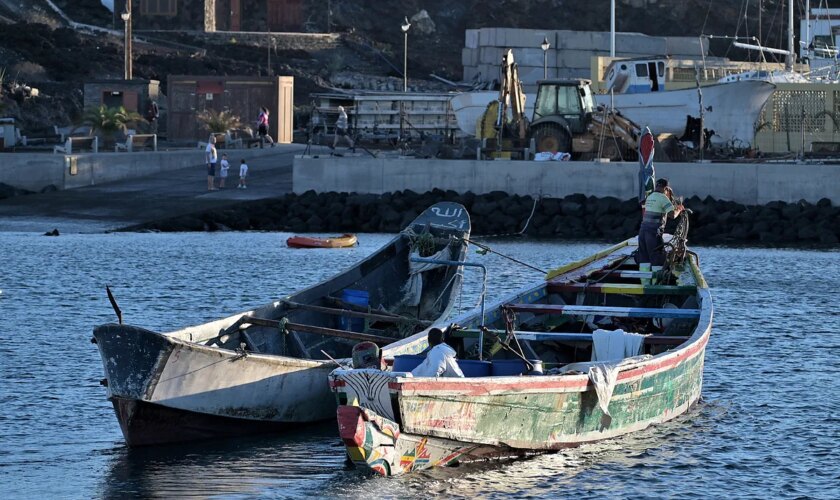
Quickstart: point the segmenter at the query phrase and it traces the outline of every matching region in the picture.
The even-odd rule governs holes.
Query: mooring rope
[[[488,246],[484,244],[476,242],[466,238],[463,238],[463,240],[480,248],[485,251],[479,253],[485,253],[489,252],[495,254],[536,271],[547,275],[547,271],[544,270],[512,257],[501,253],[492,249]]]
[[[537,205],[541,199],[541,197],[535,197],[531,212],[525,223],[523,227],[520,231],[513,233],[504,233],[485,235],[477,235],[473,237],[477,238],[491,238],[511,236],[519,236],[523,235],[526,231],[535,213]]]

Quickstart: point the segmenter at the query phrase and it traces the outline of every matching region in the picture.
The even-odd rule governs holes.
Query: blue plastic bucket
[[[518,359],[511,360],[492,360],[492,376],[515,376],[524,374],[527,368],[524,362]],[[534,367],[533,371],[529,372],[528,375],[540,375],[543,373],[541,360],[528,360]]]
[[[396,355],[394,359],[392,371],[397,372],[409,372],[421,364],[426,359],[426,355]]]
[[[359,306],[366,307],[369,305],[369,292],[361,290],[345,289],[341,291],[340,298],[342,301]],[[356,318],[340,317],[339,321],[340,329],[349,330],[360,332],[364,331],[364,318]]]
[[[487,361],[469,360],[457,360],[457,364],[466,377],[483,377],[490,376],[491,372],[491,362]]]

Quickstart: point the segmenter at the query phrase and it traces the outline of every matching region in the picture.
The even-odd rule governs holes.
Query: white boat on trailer
[[[643,127],[647,126],[657,134],[667,133],[680,137],[685,136],[689,117],[700,119],[702,105],[703,128],[714,132],[710,139],[713,144],[737,143],[751,145],[754,141],[756,123],[764,105],[775,89],[775,85],[764,80],[752,79],[707,85],[697,88],[666,90],[665,75],[666,62],[664,57],[614,61],[607,69],[607,88],[612,88],[613,94],[592,94],[596,105],[617,110],[620,114]],[[467,135],[475,136],[478,121],[482,118],[490,102],[498,99],[498,92],[491,91],[461,93],[452,98],[451,104],[459,129]],[[532,117],[536,95],[527,94],[525,107],[527,117]]]
[[[703,128],[714,132],[711,136],[712,144],[740,143],[749,145],[754,143],[755,125],[764,105],[775,89],[775,85],[765,80],[747,79],[702,86],[698,88],[670,90],[666,88],[665,75],[668,60],[662,57],[615,60],[606,69],[606,89],[613,94],[594,94],[596,104],[608,107],[613,107],[626,117],[643,126],[647,126],[658,134],[666,133],[681,137],[686,133],[688,117],[700,119],[702,110]]]

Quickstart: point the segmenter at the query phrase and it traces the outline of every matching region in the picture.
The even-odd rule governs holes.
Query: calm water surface
[[[792,250],[699,248],[703,270],[713,290],[715,317],[713,335],[707,351],[702,403],[685,417],[626,438],[516,462],[476,464],[395,478],[366,477],[347,467],[334,424],[322,424],[291,434],[131,450],[126,448],[105,391],[98,382],[103,376],[98,350],[89,341],[94,325],[115,320],[103,288],[109,283],[122,308],[126,322],[164,331],[202,322],[256,306],[324,278],[364,257],[389,240],[390,235],[360,235],[360,247],[340,250],[290,250],[283,245],[288,234],[274,233],[69,235],[53,238],[21,233],[0,233],[0,318],[4,338],[0,346],[0,485],[3,498],[52,498],[218,496],[230,498],[475,496],[655,498],[710,497],[791,497],[840,498],[840,299],[840,253]],[[585,256],[605,245],[592,243],[554,243],[508,240],[490,242],[494,249],[543,268]],[[538,273],[494,256],[471,255],[470,259],[489,266],[491,300],[539,279]],[[479,273],[468,269],[461,305],[465,310],[477,305]]]

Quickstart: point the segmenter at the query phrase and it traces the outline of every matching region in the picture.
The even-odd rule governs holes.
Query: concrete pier
[[[71,189],[142,177],[192,167],[198,168],[204,165],[204,150],[198,148],[167,151],[122,153],[83,153],[70,155],[43,153],[0,153],[0,182],[21,189],[38,192],[50,186],[56,190]],[[261,158],[276,156],[280,149],[272,148],[255,148],[251,149],[218,149],[219,159],[227,152],[231,166],[231,174],[238,170],[239,161],[244,158],[248,162],[257,161]],[[302,146],[283,146],[302,150]]]
[[[318,192],[348,192],[378,194],[408,190],[420,193],[438,189],[479,194],[502,191],[510,195],[525,195],[559,198],[578,193],[590,196],[626,199],[636,196],[638,163],[564,162],[386,159],[361,156],[340,158],[328,157],[295,157],[293,172],[293,190],[300,194],[312,189]],[[803,200],[814,204],[825,197],[836,204],[840,201],[840,165],[785,163],[655,163],[656,175],[670,180],[677,195],[684,196],[712,197],[748,205],[761,205],[774,201],[795,202]]]
[[[190,213],[241,205],[246,202],[277,197],[291,191],[291,168],[293,155],[302,153],[306,145],[293,144],[261,149],[221,149],[219,153],[228,153],[231,165],[226,190],[208,192],[202,150],[165,151],[154,153],[104,153],[68,156],[47,154],[0,154],[0,183],[38,193],[46,188],[46,192],[0,199],[0,231],[44,232],[57,228],[62,233],[82,233],[108,231]],[[243,157],[250,167],[247,190],[236,189],[240,161]],[[71,172],[68,158],[76,159],[76,173]]]

